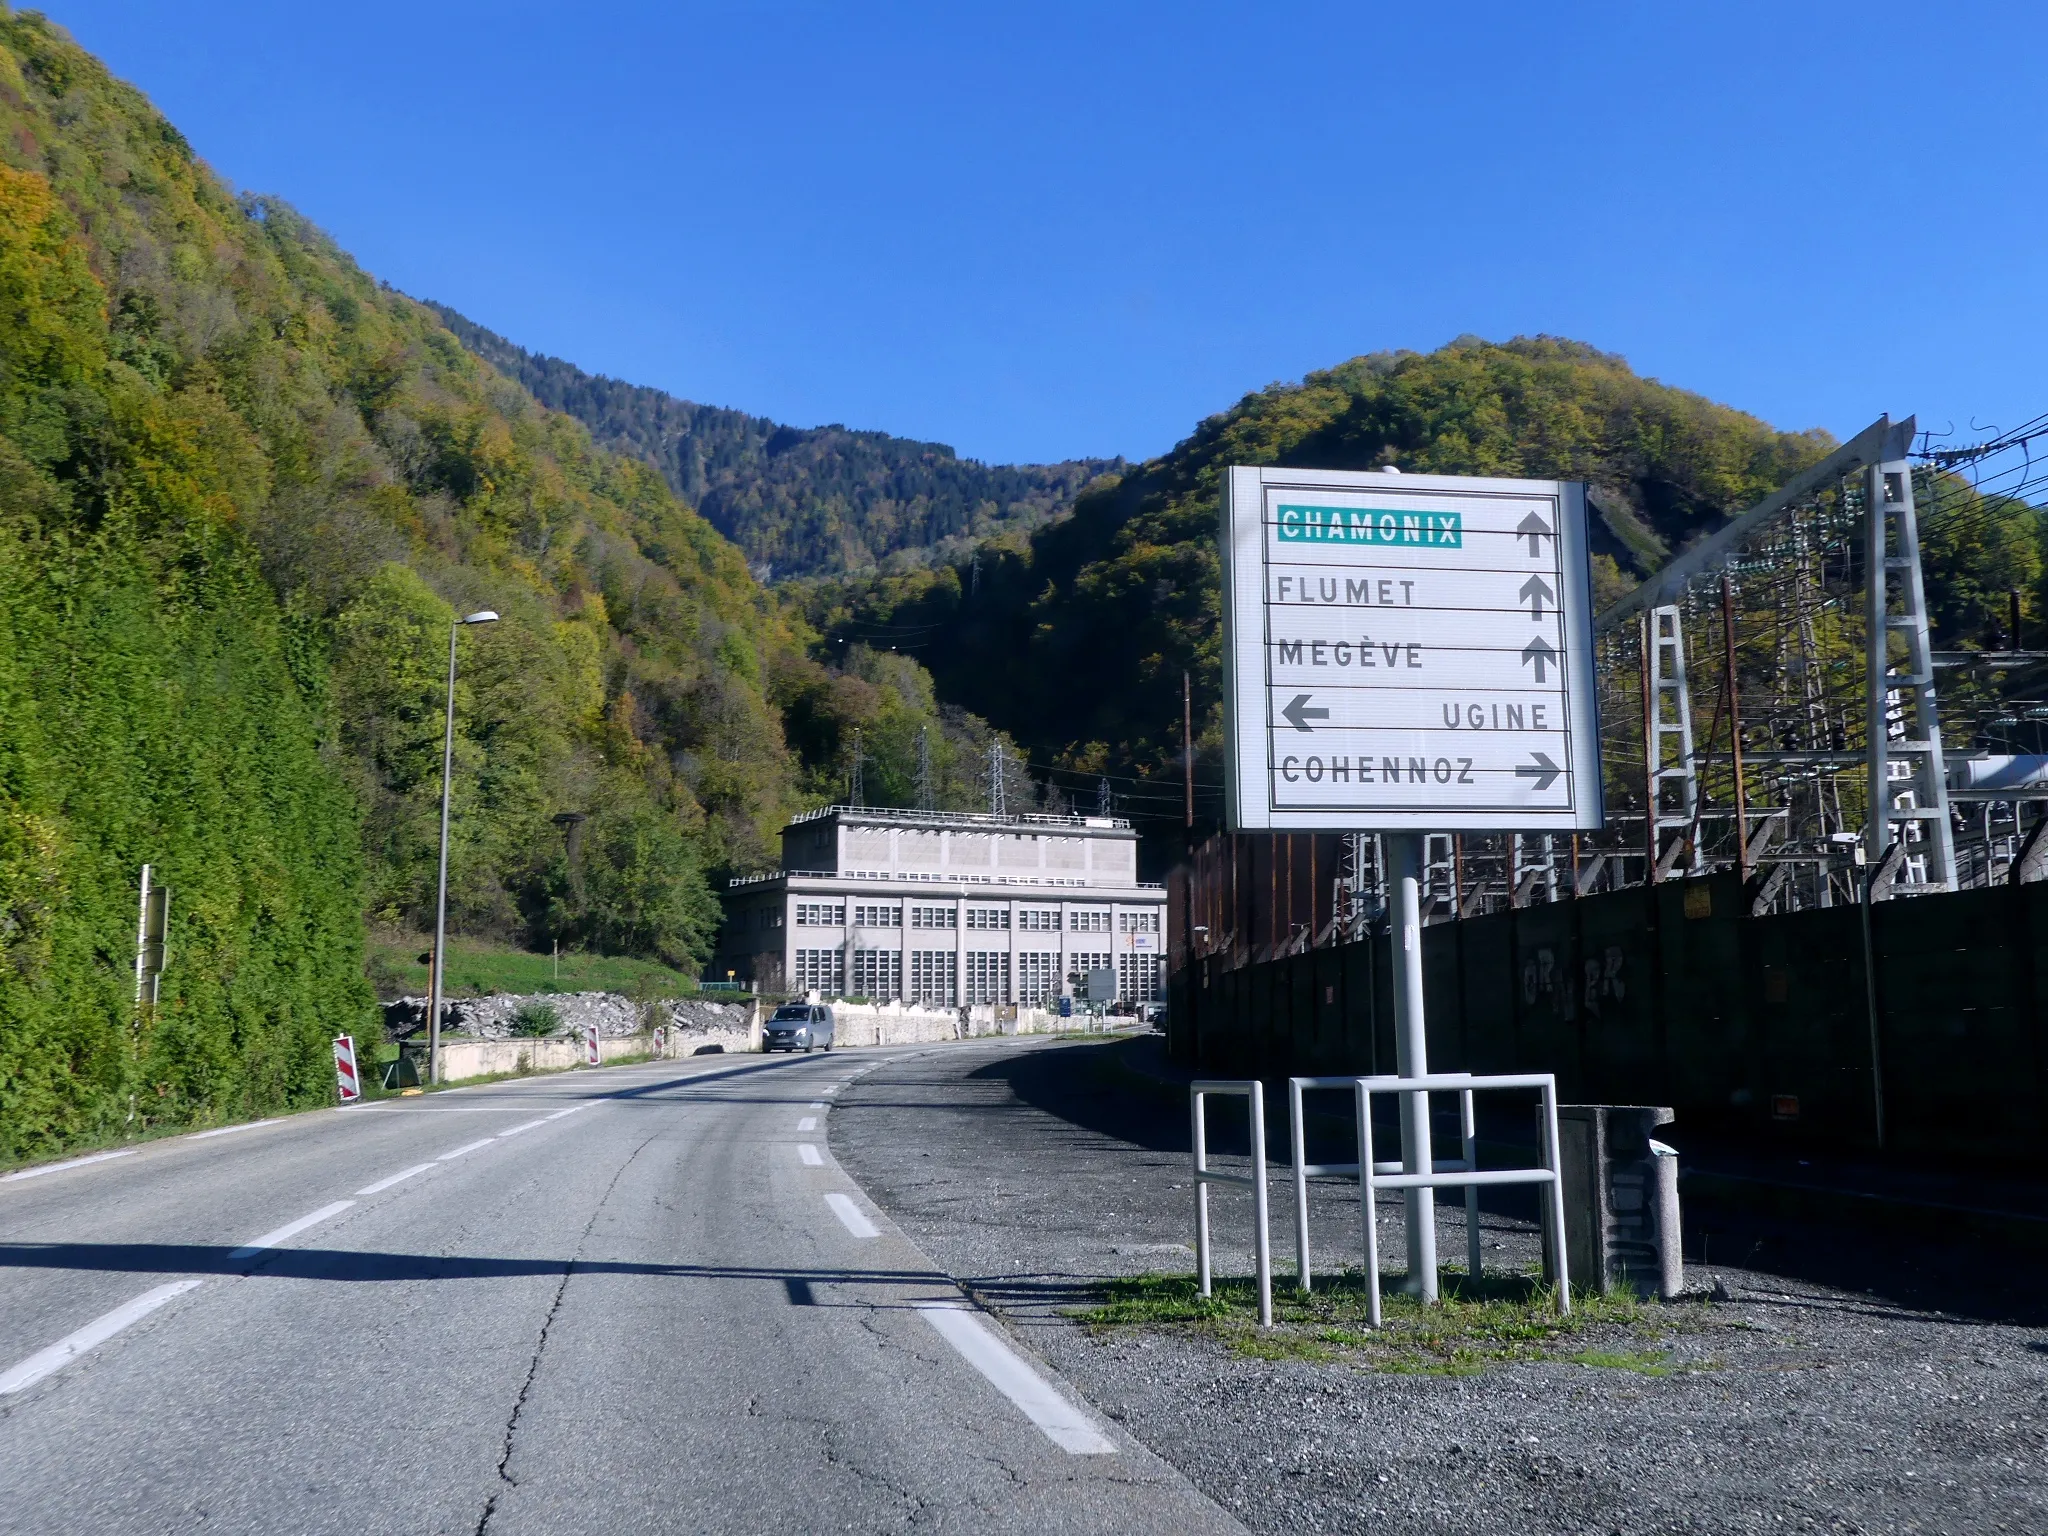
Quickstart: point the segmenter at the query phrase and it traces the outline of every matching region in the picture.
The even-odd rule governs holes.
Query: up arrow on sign
[[[1518,595],[1531,603],[1531,619],[1541,620],[1543,613],[1545,600],[1555,601],[1556,594],[1540,575],[1533,575],[1523,584]]]
[[[1546,678],[1546,666],[1555,666],[1557,661],[1557,651],[1539,635],[1523,647],[1521,654],[1523,662],[1534,667],[1536,680],[1540,685]]]
[[[1553,536],[1553,530],[1538,513],[1531,511],[1518,524],[1515,531],[1518,537],[1526,537],[1529,542],[1529,553],[1531,557],[1541,557],[1541,538]]]

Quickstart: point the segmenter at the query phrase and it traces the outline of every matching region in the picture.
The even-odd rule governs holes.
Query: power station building
[[[784,829],[782,869],[732,879],[724,896],[725,922],[711,976],[755,983],[760,990],[953,1006],[978,1003],[1045,1005],[1076,989],[1071,979],[1097,967],[1115,969],[1121,1002],[1144,1003],[1164,998],[1161,958],[1166,890],[1137,880],[1137,833],[1120,818],[1028,814],[1013,816],[831,806],[797,817]]]

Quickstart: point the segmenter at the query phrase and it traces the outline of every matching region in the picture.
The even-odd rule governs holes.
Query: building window
[[[1018,952],[1016,957],[1017,979],[1017,1002],[1028,1005],[1041,1005],[1058,996],[1060,990],[1057,952]]]
[[[825,996],[838,996],[844,991],[844,950],[836,947],[827,949],[797,949],[796,954],[796,990],[807,993],[815,991]]]
[[[858,905],[855,909],[855,926],[870,928],[892,928],[901,926],[901,907],[893,905]]]
[[[1160,915],[1156,910],[1146,911],[1126,911],[1118,914],[1118,931],[1125,934],[1156,933],[1160,932]]]
[[[971,1004],[987,1004],[1008,1002],[1010,958],[1006,951],[974,951],[967,954],[966,1001]]]
[[[1058,910],[1036,909],[1021,909],[1017,914],[1017,926],[1020,931],[1043,932],[1059,932],[1061,927]]]
[[[1069,918],[1070,932],[1096,932],[1107,933],[1111,931],[1111,913],[1107,910],[1076,910],[1070,911]]]
[[[845,904],[811,904],[799,903],[796,908],[796,921],[798,925],[819,926],[845,926]]]
[[[954,950],[939,951],[912,951],[909,956],[910,972],[909,1001],[951,1007],[956,1005],[957,981],[957,955]]]
[[[897,950],[856,949],[853,958],[853,994],[877,1000],[891,1000],[901,996],[901,956]]]
[[[1008,930],[1010,926],[1010,913],[1008,907],[968,907],[966,927],[971,930]]]
[[[1068,980],[1078,998],[1085,995],[1088,971],[1096,969],[1106,969],[1112,967],[1113,957],[1111,953],[1074,952],[1069,955]]]
[[[1147,1003],[1157,1001],[1161,997],[1160,982],[1160,956],[1152,953],[1133,953],[1118,955],[1118,1000],[1127,1003]]]
[[[951,929],[956,927],[956,909],[950,906],[939,907],[913,906],[911,910],[911,927],[915,929]]]

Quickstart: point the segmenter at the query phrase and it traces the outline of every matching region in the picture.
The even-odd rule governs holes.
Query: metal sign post
[[[1227,814],[1231,831],[1385,832],[1392,884],[1397,1072],[1403,1079],[1427,1077],[1420,904],[1426,833],[1592,831],[1603,824],[1584,487],[1581,483],[1233,466],[1226,474],[1222,508]],[[1437,1297],[1433,1192],[1418,1186],[1407,1191],[1410,1286],[1431,1301]],[[1433,1173],[1426,1091],[1402,1094],[1403,1167],[1409,1175]]]

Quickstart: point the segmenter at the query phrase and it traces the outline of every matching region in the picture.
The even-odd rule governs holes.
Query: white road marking
[[[334,1202],[282,1226],[235,1249],[229,1255],[229,1259],[243,1259],[277,1246],[309,1228],[326,1220],[351,1207],[355,1203],[352,1199]]]
[[[356,1191],[357,1196],[366,1196],[378,1193],[408,1179],[433,1168],[434,1163],[423,1163],[409,1168]]]
[[[335,1106],[336,1112],[366,1112],[391,1109],[397,1106],[384,1102],[359,1102]]]
[[[542,1118],[549,1120],[555,1120],[589,1107],[589,1100],[561,1109]]]
[[[951,1346],[1056,1444],[1071,1454],[1116,1454],[1117,1446],[1088,1417],[1066,1400],[1049,1382],[996,1334],[975,1311],[957,1303],[916,1303],[916,1309]]]
[[[825,1101],[821,1100],[819,1101],[811,1101],[809,1108],[822,1110],[828,1107]]]
[[[435,1161],[443,1162],[452,1160],[489,1145],[497,1138],[493,1137],[485,1137],[464,1145],[439,1156]]]
[[[809,1143],[800,1143],[799,1148],[799,1153],[802,1163],[808,1166],[822,1166],[822,1158],[816,1145]]]
[[[21,1170],[0,1177],[0,1182],[11,1182],[28,1179],[131,1155],[138,1149],[132,1148],[102,1152]]]
[[[848,1231],[857,1238],[871,1238],[879,1236],[879,1230],[849,1196],[838,1192],[827,1192],[824,1197],[825,1201]]]
[[[222,1127],[192,1134],[184,1139],[197,1140],[232,1134],[247,1130],[280,1123],[278,1117],[240,1124]]]
[[[84,1326],[65,1338],[0,1373],[0,1395],[19,1392],[143,1318],[168,1301],[203,1284],[201,1279],[185,1279],[156,1287]]]
[[[800,1132],[815,1130],[817,1125],[817,1116],[805,1116],[799,1120],[796,1129]]]
[[[550,1117],[542,1117],[502,1131],[498,1134],[501,1139],[519,1134],[527,1130],[547,1124]]]

